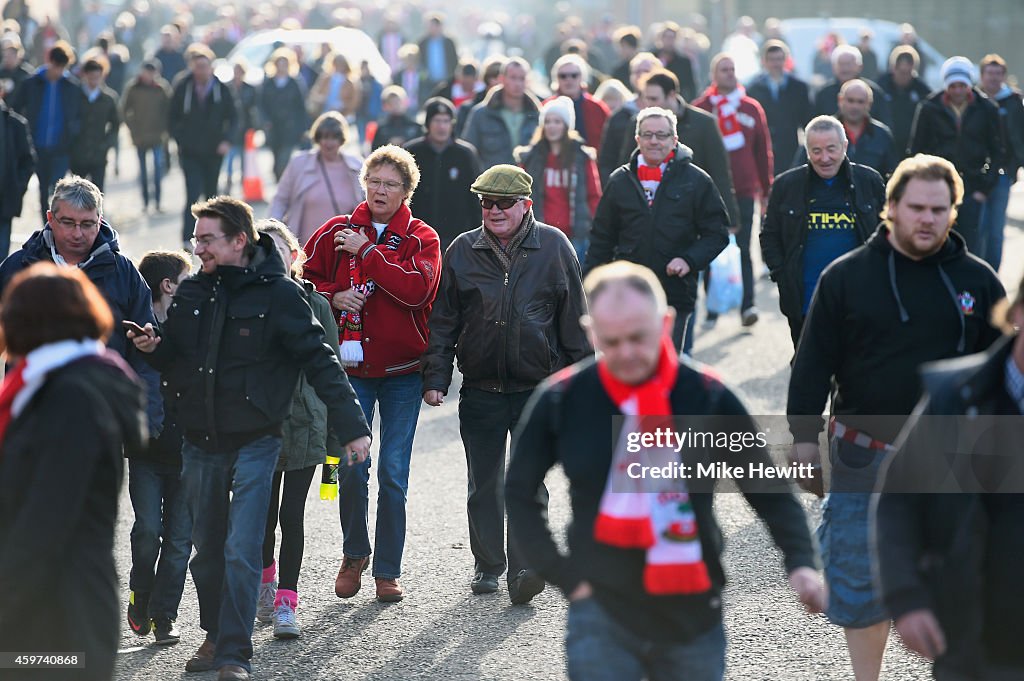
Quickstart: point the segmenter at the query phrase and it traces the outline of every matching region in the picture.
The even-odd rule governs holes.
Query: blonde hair
[[[289,76],[294,78],[299,74],[300,66],[294,50],[286,46],[275,49],[266,61],[264,69],[265,73],[268,78],[274,78],[276,75],[276,62],[281,59],[285,59],[288,63],[288,67],[287,71]]]
[[[893,203],[898,203],[904,194],[908,183],[913,179],[919,179],[927,181],[944,181],[949,186],[952,210],[951,216],[954,220],[957,212],[956,207],[962,202],[964,195],[964,187],[963,182],[952,163],[945,159],[937,156],[922,154],[918,154],[901,161],[886,184],[886,208],[882,215],[883,219],[888,219],[888,204]]]
[[[407,192],[404,201],[408,205],[420,180],[420,171],[414,157],[405,148],[391,144],[380,147],[369,155],[365,160],[360,174],[359,181],[364,191],[370,170],[383,165],[392,165],[402,177],[404,188]]]
[[[282,222],[273,218],[269,218],[256,221],[256,228],[259,233],[278,236],[285,243],[289,250],[297,254],[295,259],[290,268],[291,274],[297,279],[301,279],[307,255],[293,232]]]

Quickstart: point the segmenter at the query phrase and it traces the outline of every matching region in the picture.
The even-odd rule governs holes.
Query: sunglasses
[[[501,210],[508,210],[522,200],[522,198],[502,198],[494,200],[481,197],[480,202],[481,207],[486,210],[490,210],[495,205]]]

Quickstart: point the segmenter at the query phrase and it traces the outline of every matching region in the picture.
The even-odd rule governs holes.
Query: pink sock
[[[275,603],[275,608],[284,603],[290,606],[293,610],[297,609],[298,599],[298,595],[296,591],[280,589],[276,592]]]
[[[270,583],[274,581],[276,577],[276,561],[272,562],[270,566],[262,570],[262,584]]]

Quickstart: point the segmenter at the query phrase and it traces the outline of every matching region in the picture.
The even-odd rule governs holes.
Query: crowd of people
[[[185,668],[231,680],[251,678],[254,621],[270,622],[278,639],[302,636],[298,614],[306,497],[319,468],[338,491],[342,537],[335,594],[353,599],[369,570],[379,602],[400,603],[411,457],[421,405],[443,405],[459,369],[458,415],[468,474],[467,506],[474,594],[496,594],[504,574],[511,603],[526,604],[551,583],[569,599],[566,647],[570,679],[721,679],[725,672],[722,544],[710,493],[678,478],[637,486],[622,472],[646,457],[623,446],[627,432],[653,431],[679,414],[719,418],[741,436],[757,429],[738,395],[691,355],[701,284],[731,239],[739,247],[742,327],[759,322],[751,247],[755,231],[795,348],[786,408],[794,443],[789,461],[812,472],[799,486],[826,499],[816,534],[788,482],[766,492],[753,480],[739,486],[780,550],[790,587],[803,605],[844,629],[854,678],[877,679],[893,624],[908,647],[933,661],[935,678],[1003,680],[1024,676],[1024,658],[1012,639],[1014,609],[1022,606],[1024,494],[956,496],[957,514],[885,484],[911,413],[1024,413],[1024,292],[1008,305],[999,270],[1010,189],[1024,160],[1024,105],[999,54],[946,59],[936,93],[920,81],[912,28],[886,59],[830,35],[817,55],[818,79],[803,80],[774,20],[760,32],[748,17],[714,54],[699,22],[638,27],[564,19],[546,50],[529,20],[477,44],[454,40],[444,16],[424,13],[422,39],[412,42],[398,16],[381,15],[377,44],[393,75],[386,84],[337,49],[311,55],[282,41],[259,66],[235,58],[225,81],[214,70],[249,27],[358,25],[359,11],[315,3],[309,11],[207,7],[156,24],[134,4],[112,17],[98,6],[65,31],[54,20],[39,26],[18,0],[5,5],[0,73],[0,322],[9,362],[0,397],[0,639],[25,649],[83,650],[90,662],[77,678],[110,679],[119,629],[112,535],[125,456],[134,519],[126,619],[131,632],[163,646],[180,642],[177,619],[187,570],[195,582],[203,640]],[[172,155],[186,179],[180,250],[149,251],[136,265],[120,252],[118,231],[104,216],[104,184],[123,121],[137,150],[142,204],[159,212]],[[275,189],[266,220],[233,195],[235,158],[259,129],[273,158]],[[544,476],[558,464],[570,482],[573,520],[566,552],[553,540]],[[34,174],[43,226],[8,256],[11,226]],[[722,465],[770,464],[766,448],[702,452]],[[39,496],[60,468],[61,513]],[[370,535],[369,478],[377,462],[376,526]],[[825,485],[819,437],[827,423],[829,477]],[[250,66],[263,67],[262,84],[248,83]],[[762,69],[743,85],[751,60]]]

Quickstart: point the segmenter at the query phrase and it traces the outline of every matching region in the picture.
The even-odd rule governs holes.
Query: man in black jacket
[[[884,178],[888,177],[896,167],[898,160],[891,132],[887,126],[873,118],[870,114],[873,98],[872,90],[862,79],[854,79],[844,83],[839,93],[837,118],[843,125],[848,139],[847,155],[850,161],[873,168]],[[792,167],[797,167],[807,163],[806,147],[801,146],[793,160]]]
[[[777,174],[783,170],[797,152],[799,133],[812,116],[811,104],[807,83],[785,71],[785,64],[789,56],[789,49],[783,41],[773,39],[766,42],[762,50],[762,62],[765,70],[748,85],[747,94],[760,103],[765,112],[772,142]]]
[[[228,152],[237,123],[235,100],[229,89],[214,76],[212,65],[214,55],[206,45],[194,44],[188,50],[190,73],[176,80],[169,113],[169,131],[177,142],[181,165],[186,181],[186,199],[183,215],[182,237],[184,249],[191,251],[190,237],[194,222],[190,207],[202,197],[211,198],[218,193],[218,180],[223,157]]]
[[[728,243],[729,218],[720,193],[706,172],[692,163],[692,151],[678,141],[676,115],[667,109],[652,107],[643,110],[638,114],[635,139],[639,147],[627,165],[622,166],[612,174],[597,209],[584,271],[588,272],[597,266],[621,259],[644,265],[656,273],[676,313],[672,337],[677,348],[681,348],[689,318],[693,313],[697,292],[697,273],[706,268]]]
[[[915,49],[907,45],[901,45],[893,49],[889,59],[889,72],[878,79],[878,84],[889,96],[892,115],[891,131],[893,135],[896,152],[901,161],[907,154],[912,124],[918,104],[930,95],[930,89],[917,75],[920,59]]]
[[[104,79],[110,63],[103,57],[87,59],[83,64],[81,73],[82,91],[80,133],[71,149],[70,168],[72,173],[88,179],[103,191],[108,152],[115,146],[120,125],[117,93],[105,85]]]
[[[987,240],[980,224],[985,203],[998,182],[998,164],[1001,153],[1001,138],[997,107],[979,90],[973,87],[974,65],[964,57],[950,57],[943,65],[941,71],[945,89],[932,94],[918,105],[912,129],[909,154],[923,153],[942,157],[952,162],[963,181],[965,194],[957,215],[956,231],[963,237],[970,252],[984,258],[986,253]]]
[[[713,511],[713,485],[677,479],[633,482],[643,464],[660,467],[663,450],[630,448],[629,439],[644,432],[644,416],[692,415],[685,424],[714,423],[733,434],[753,434],[755,426],[735,394],[710,374],[679,361],[669,336],[674,320],[657,277],[645,267],[622,262],[597,268],[586,278],[590,315],[584,322],[601,358],[584,360],[548,380],[535,392],[525,412],[507,476],[506,489],[513,541],[528,550],[531,563],[570,600],[566,649],[570,679],[640,678],[640,668],[652,679],[685,678],[722,679],[725,661],[721,592],[726,579],[721,561],[721,535]],[[824,603],[824,591],[806,518],[788,482],[766,494],[762,481],[745,478],[737,483],[780,547],[791,586],[807,609],[820,613]],[[570,481],[573,520],[569,529],[567,554],[558,549],[548,525],[544,507],[535,500],[534,492],[554,465],[560,464]],[[741,452],[689,449],[669,453],[668,462],[720,461],[730,466],[772,465],[765,449],[753,447]],[[641,518],[654,540],[622,533],[625,518],[615,514],[617,503],[633,507],[630,520]],[[675,579],[668,585],[658,578],[668,569]],[[636,668],[636,675],[616,671]]]
[[[831,61],[834,78],[817,92],[814,101],[814,115],[830,115],[835,113],[838,94],[842,85],[851,79],[860,78],[872,88],[874,101],[873,114],[876,119],[887,125],[891,123],[891,114],[887,94],[873,81],[862,76],[863,66],[863,55],[857,47],[849,45],[838,45],[831,54]]]
[[[883,465],[881,492],[875,510],[875,553],[878,561],[883,599],[906,646],[933,662],[933,678],[1003,680],[1024,678],[1024,650],[1020,645],[1019,616],[1024,604],[1020,577],[1024,572],[1024,494],[1019,486],[1021,417],[1024,413],[1024,336],[1018,332],[1024,324],[1024,280],[1013,304],[1007,308],[1005,323],[1007,336],[983,353],[928,365],[921,370],[927,392],[900,437],[900,446]],[[911,490],[907,479],[892,474],[906,457],[934,469],[950,460],[935,461],[936,452],[948,452],[959,434],[979,432],[976,425],[1007,438],[989,441],[987,452],[1012,460],[1009,477],[1004,467],[991,487],[975,477],[983,468],[961,471],[955,480],[962,493],[938,493],[938,488]],[[1003,486],[1006,476],[1014,480],[1012,489]],[[998,489],[1009,493],[981,493]],[[920,466],[910,473],[917,479]]]
[[[27,121],[21,116],[13,111],[0,98],[0,186],[5,188],[0,195],[0,258],[6,258],[10,247],[12,220],[21,214],[23,199],[35,167],[36,159]]]
[[[455,358],[463,378],[459,404],[460,429],[466,452],[469,479],[468,510],[471,546],[475,561],[475,575],[470,588],[477,594],[497,592],[499,576],[508,568],[509,595],[513,604],[525,603],[542,590],[545,582],[523,562],[514,544],[508,543],[507,564],[504,546],[504,496],[502,492],[508,435],[515,429],[532,390],[549,375],[593,353],[577,320],[587,312],[579,266],[573,246],[559,229],[536,221],[531,210],[532,177],[519,167],[497,164],[480,175],[471,187],[480,197],[484,225],[457,237],[445,254],[440,286],[431,314],[429,346],[422,359],[424,400],[430,406],[440,406],[450,386]],[[534,490],[540,503],[546,502],[547,492],[542,486]]]
[[[818,533],[830,592],[827,614],[831,623],[844,627],[854,674],[859,679],[878,678],[891,619],[873,582],[868,537],[868,507],[881,461],[922,393],[917,369],[922,363],[985,350],[999,335],[989,322],[992,307],[1006,295],[1001,284],[989,267],[965,250],[962,237],[950,232],[964,188],[952,164],[941,158],[923,155],[902,161],[888,184],[885,220],[868,243],[830,265],[820,277],[794,361],[786,407],[794,442],[792,457],[796,463],[820,465],[818,439],[823,423],[821,414],[831,391],[835,391],[829,424],[831,489]]]
[[[184,433],[182,483],[194,522],[192,539],[197,552],[190,565],[200,603],[200,625],[208,635],[186,666],[186,671],[203,671],[219,667],[221,680],[249,680],[249,661],[253,652],[251,638],[262,568],[261,553],[272,479],[281,446],[282,425],[301,369],[327,407],[329,424],[344,447],[348,465],[366,460],[371,435],[357,399],[334,352],[324,343],[324,333],[299,289],[291,280],[270,235],[256,236],[251,207],[233,198],[220,197],[195,206],[195,252],[201,263],[201,272],[185,280],[178,289],[160,336],[147,323],[144,335],[128,334],[158,370],[191,377],[183,387],[178,416]]]
[[[410,209],[414,215],[434,228],[441,239],[441,251],[445,251],[458,235],[476,226],[479,219],[479,202],[469,188],[480,172],[479,160],[474,147],[453,137],[455,107],[449,100],[436,96],[425,103],[425,119],[426,135],[410,141],[404,146],[414,157],[420,169],[420,182],[410,204]]]
[[[778,285],[780,310],[787,317],[795,349],[820,274],[832,261],[865,242],[877,226],[884,198],[884,188],[881,177],[873,169],[853,163],[846,157],[847,141],[843,125],[832,116],[818,116],[807,125],[806,134],[809,163],[790,170],[776,177],[761,227],[760,240],[762,256],[771,278]]]

